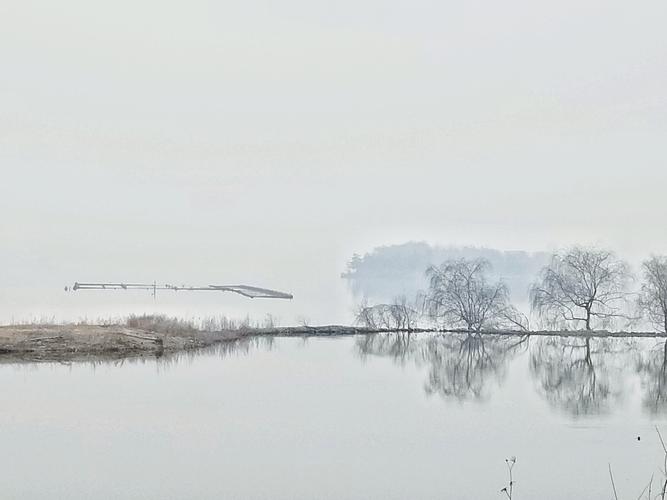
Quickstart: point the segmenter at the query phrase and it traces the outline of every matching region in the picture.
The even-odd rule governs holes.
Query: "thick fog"
[[[566,1],[550,4],[520,0],[504,2],[349,2],[266,2],[48,1],[0,2],[0,322],[46,316],[69,318],[151,311],[185,314],[261,315],[271,309],[283,322],[339,320],[353,305],[341,297],[346,286],[340,275],[353,253],[366,253],[376,246],[413,240],[445,245],[472,245],[533,252],[576,243],[606,245],[634,262],[651,253],[667,253],[664,190],[667,180],[665,137],[667,130],[667,6],[664,2]],[[296,300],[276,305],[227,296],[164,295],[155,300],[144,294],[65,294],[62,287],[76,280],[155,281],[181,284],[248,283],[293,292]]]

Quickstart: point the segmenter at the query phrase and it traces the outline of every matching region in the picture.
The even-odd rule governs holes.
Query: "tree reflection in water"
[[[427,393],[451,397],[461,401],[471,399],[484,399],[487,395],[486,391],[492,381],[499,383],[505,378],[509,359],[522,347],[527,347],[527,336],[520,339],[504,337],[475,335],[445,337],[439,343],[437,338],[431,339],[421,351],[421,360],[429,366],[428,380],[425,388]]]
[[[623,361],[635,346],[632,342],[600,338],[574,338],[544,337],[533,342],[530,357],[530,370],[545,398],[553,405],[574,415],[598,414],[607,411],[612,403],[620,399],[623,389],[622,370],[624,365]]]
[[[404,365],[406,361],[413,361],[415,351],[418,347],[420,341],[412,342],[414,334],[407,332],[396,332],[394,333],[382,333],[370,334],[361,336],[356,339],[356,345],[359,353],[363,358],[371,356],[391,357],[397,364]]]
[[[648,351],[645,356],[639,356],[637,361],[636,368],[641,380],[643,392],[643,405],[646,410],[653,414],[664,413],[667,411],[667,342],[663,342]]]
[[[509,363],[521,353],[528,353],[530,373],[540,393],[552,406],[575,416],[604,413],[621,401],[634,369],[641,380],[643,407],[652,414],[667,413],[667,341],[650,348],[652,341],[617,338],[575,337],[536,337],[530,340],[528,336],[511,336],[468,334],[441,334],[396,332],[364,335],[355,339],[357,352],[363,357],[378,356],[390,358],[399,365],[413,363],[428,370],[424,388],[426,393],[460,401],[485,400],[494,386],[499,386],[505,379]],[[273,337],[249,337],[238,341],[217,345],[206,351],[225,357],[251,354],[255,350],[272,350]]]
[[[428,394],[436,394],[461,401],[483,399],[487,397],[490,382],[501,383],[505,376],[509,360],[521,350],[528,348],[527,337],[506,337],[475,334],[451,334],[439,335],[394,333],[366,335],[357,339],[357,347],[362,357],[371,355],[391,357],[398,363],[414,362],[419,366],[426,366],[429,374],[424,388]]]
[[[634,371],[641,382],[643,407],[652,414],[667,414],[667,341],[652,346],[650,340],[573,337],[536,337],[530,340],[528,336],[511,336],[468,334],[441,334],[397,332],[363,335],[355,338],[355,348],[362,357],[375,356],[388,357],[401,366],[411,362],[428,370],[424,388],[426,393],[460,401],[484,401],[490,394],[490,390],[504,382],[510,361],[522,353],[528,354],[530,374],[540,394],[554,407],[576,416],[603,413],[612,409],[614,404],[620,402],[627,384]],[[165,355],[157,361],[160,368],[165,369],[175,364],[193,362],[198,356],[214,354],[223,358],[250,355],[258,350],[269,351],[274,348],[274,338],[270,336],[249,336],[233,342],[225,342],[203,349]],[[148,362],[145,357],[127,362]]]

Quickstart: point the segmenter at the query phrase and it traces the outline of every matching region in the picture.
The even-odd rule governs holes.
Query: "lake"
[[[655,425],[667,433],[667,378],[664,343],[656,339],[624,340],[546,338],[474,338],[425,334],[381,334],[368,336],[329,338],[284,338],[248,340],[203,352],[169,358],[106,363],[0,365],[2,404],[0,408],[0,474],[3,498],[232,499],[461,499],[504,498],[500,491],[507,483],[506,457],[516,456],[514,499],[613,498],[608,468],[611,463],[620,498],[637,498],[654,471],[658,482],[663,456]]]

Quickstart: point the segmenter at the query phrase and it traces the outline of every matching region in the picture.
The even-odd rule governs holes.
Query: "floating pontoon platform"
[[[72,291],[83,290],[144,290],[151,291],[155,297],[157,290],[186,291],[207,291],[230,292],[236,293],[249,298],[293,299],[293,295],[288,293],[254,286],[244,285],[215,285],[199,286],[173,285],[167,284],[163,285],[140,283],[134,283],[112,282],[104,283],[82,282],[75,282],[71,289]],[[64,289],[68,291],[69,287]]]

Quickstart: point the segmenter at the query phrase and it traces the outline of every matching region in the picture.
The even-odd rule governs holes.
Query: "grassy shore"
[[[204,325],[178,319],[161,316],[133,316],[125,320],[100,324],[32,324],[0,326],[0,363],[52,361],[75,361],[117,359],[136,357],[153,357],[206,348],[220,343],[231,342],[251,337],[336,336],[392,332],[396,330],[333,325],[313,327],[309,326],[287,327],[261,326],[227,323],[223,325]],[[649,332],[573,331],[532,331],[496,330],[480,332],[485,335],[514,336],[518,335],[576,337],[657,337],[666,335]],[[463,330],[415,329],[411,333],[424,332],[466,334]]]
[[[230,342],[250,337],[267,336],[302,336],[315,335],[320,336],[371,333],[368,329],[336,326],[314,327],[290,327],[254,326],[243,324],[204,325],[178,319],[159,316],[134,316],[122,321],[99,324],[27,324],[0,326],[0,363],[52,361],[77,361],[159,356],[209,347],[219,343]]]

